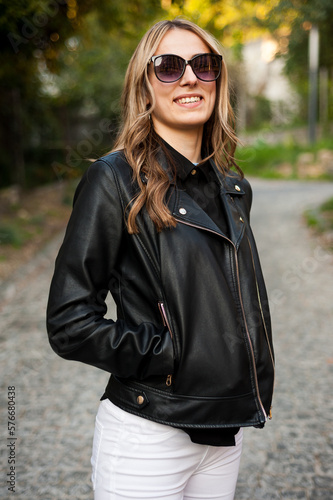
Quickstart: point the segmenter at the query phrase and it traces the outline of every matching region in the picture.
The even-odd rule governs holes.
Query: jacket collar
[[[239,178],[235,172],[229,171],[228,175],[224,175],[217,167],[214,161],[210,158],[209,162],[217,177],[222,189],[226,194],[230,194],[232,196],[240,196],[246,194],[237,181]],[[177,167],[176,175],[182,180],[185,180],[195,166],[192,162],[185,157],[164,140],[162,139],[164,144],[171,156]],[[167,158],[161,149],[159,159],[160,163],[169,176],[171,182],[174,185],[175,179]]]
[[[176,166],[176,176],[182,180],[185,180],[190,173],[193,169],[195,165],[189,160],[164,140],[162,139],[163,143],[167,149],[168,152],[171,156]]]
[[[175,185],[175,178],[166,156],[161,148],[159,155],[159,160],[162,167],[168,174],[172,185],[169,194],[167,202],[170,210],[172,214],[178,222],[182,223],[215,233],[232,242],[237,249],[243,236],[245,227],[245,222],[232,199],[235,197],[240,198],[244,196],[245,192],[242,187],[239,177],[236,173],[230,172],[226,176],[219,170],[212,159],[208,160],[217,177],[220,187],[220,196],[221,200],[224,205],[230,234],[229,239],[201,207],[185,192],[179,189]],[[177,167],[177,174],[181,179],[186,177],[193,168],[194,164],[187,159],[163,140]]]

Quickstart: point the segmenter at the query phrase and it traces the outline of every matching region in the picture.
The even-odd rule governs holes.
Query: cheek
[[[207,101],[209,104],[209,108],[213,108],[215,106],[216,96],[216,92],[214,88],[213,88],[211,92],[208,92],[208,96],[206,97]]]
[[[216,97],[216,82],[214,81],[215,82],[211,82],[212,87],[211,87],[210,91],[211,89],[211,98],[214,103],[215,103]]]
[[[155,94],[155,104],[154,109],[152,112],[152,116],[159,117],[164,114],[165,105],[164,102],[163,96],[160,94]]]
[[[210,102],[212,111],[215,105],[216,99],[216,84],[215,82],[211,82],[213,83],[210,95]]]
[[[165,103],[170,101],[171,97],[170,90],[170,88],[166,88],[162,86],[163,84],[157,88],[154,88],[154,90],[156,105],[165,105]]]
[[[153,89],[154,95],[157,102],[159,99],[163,99],[170,93],[170,89],[171,85],[161,82],[155,77],[153,77],[150,81],[151,84]]]

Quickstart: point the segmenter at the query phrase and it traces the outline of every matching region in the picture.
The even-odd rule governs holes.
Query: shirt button
[[[236,191],[241,191],[241,188],[237,185],[234,186]]]
[[[193,176],[196,175],[197,171],[198,170],[194,169],[191,171],[191,173]]]
[[[179,208],[179,213],[182,215],[186,215],[187,211],[185,208]]]

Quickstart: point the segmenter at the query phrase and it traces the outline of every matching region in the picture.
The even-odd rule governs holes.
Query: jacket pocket
[[[171,339],[173,343],[174,348],[173,335],[166,313],[163,301],[159,301],[158,304],[159,309],[163,322],[164,326],[168,329]],[[169,388],[172,384],[172,374],[168,374],[166,380],[166,384]],[[175,348],[174,351],[175,353]]]

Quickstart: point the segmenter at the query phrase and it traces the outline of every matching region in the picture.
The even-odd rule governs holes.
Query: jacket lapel
[[[164,169],[168,171],[171,183],[170,193],[168,197],[168,205],[172,214],[178,222],[197,227],[197,228],[215,233],[232,242],[237,249],[244,234],[245,222],[241,216],[234,201],[234,197],[241,197],[245,195],[244,191],[237,183],[238,177],[224,177],[217,168],[213,161],[210,162],[215,172],[220,186],[220,198],[225,210],[230,237],[226,236],[221,230],[202,208],[185,192],[179,189],[175,186],[168,169],[168,165],[165,156],[162,154],[159,159]]]
[[[239,210],[237,200],[241,200],[245,196],[245,192],[242,187],[239,178],[235,175],[224,177],[218,170],[213,162],[211,162],[221,186],[220,193],[220,198],[222,202],[227,219],[230,237],[237,249],[239,245],[244,233],[246,220]]]
[[[172,190],[172,192],[169,201],[169,207],[173,215],[177,221],[216,233],[226,238],[226,236],[221,230],[201,207],[185,192],[176,188]]]

